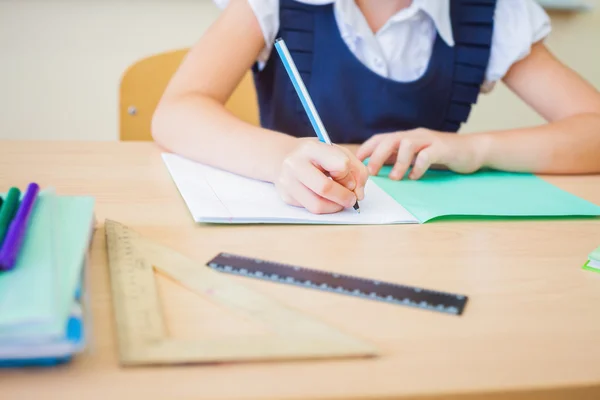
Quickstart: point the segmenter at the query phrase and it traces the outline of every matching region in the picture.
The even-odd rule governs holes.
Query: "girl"
[[[390,179],[410,178],[419,179],[434,163],[459,173],[471,173],[482,168],[539,173],[600,173],[600,95],[592,86],[552,56],[542,42],[550,31],[549,20],[543,9],[532,0],[221,0],[222,14],[189,53],[165,91],[153,119],[153,137],[161,146],[191,159],[252,178],[272,182],[285,202],[318,213],[332,213],[353,205],[364,197],[364,186],[369,174],[378,174],[383,164],[393,164]],[[454,135],[468,116],[481,91],[489,91],[499,79],[549,121],[546,125],[523,129]],[[284,39],[335,146],[319,143],[273,45],[277,36]],[[228,113],[223,105],[249,68],[253,71],[260,109],[261,128],[249,125]]]

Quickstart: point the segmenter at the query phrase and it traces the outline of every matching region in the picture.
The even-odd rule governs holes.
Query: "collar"
[[[441,38],[450,46],[454,46],[454,41],[450,13],[450,0],[413,0],[410,6],[401,10],[392,16],[382,28],[392,23],[405,21],[420,12],[424,13],[431,18]],[[359,26],[359,19],[363,20],[364,18],[353,0],[297,0],[307,3],[319,4],[334,3],[335,12],[346,24],[354,27]]]
[[[416,5],[432,19],[441,38],[450,46],[454,46],[454,42],[450,12],[450,0],[413,0],[411,7]]]

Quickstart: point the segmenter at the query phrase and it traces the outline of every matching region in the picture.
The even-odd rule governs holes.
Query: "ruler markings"
[[[365,278],[268,261],[226,253],[221,253],[211,260],[207,265],[216,270],[227,273],[325,291],[396,304],[426,309],[428,310],[458,315],[462,314],[468,299],[467,296],[375,280],[370,280]]]

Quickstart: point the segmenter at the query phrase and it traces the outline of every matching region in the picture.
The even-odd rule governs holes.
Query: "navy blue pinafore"
[[[280,25],[278,36],[284,39],[325,127],[333,143],[362,143],[374,134],[408,130],[422,127],[445,132],[456,132],[467,119],[479,95],[489,60],[496,0],[451,0],[451,18],[455,47],[448,46],[438,33],[435,40],[431,58],[424,74],[412,82],[398,82],[381,76],[369,69],[358,60],[343,41],[336,22],[332,4],[314,6],[291,0],[280,0]],[[315,137],[314,131],[277,52],[273,49],[263,69],[252,68],[256,87],[262,126],[298,137]]]

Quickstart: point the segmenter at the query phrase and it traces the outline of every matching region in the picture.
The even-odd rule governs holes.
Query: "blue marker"
[[[332,143],[308,92],[302,79],[293,60],[283,39],[281,38],[277,38],[274,45],[277,51],[300,100],[317,136],[321,142],[332,145]],[[360,212],[358,202],[358,200],[353,207],[356,211]]]

